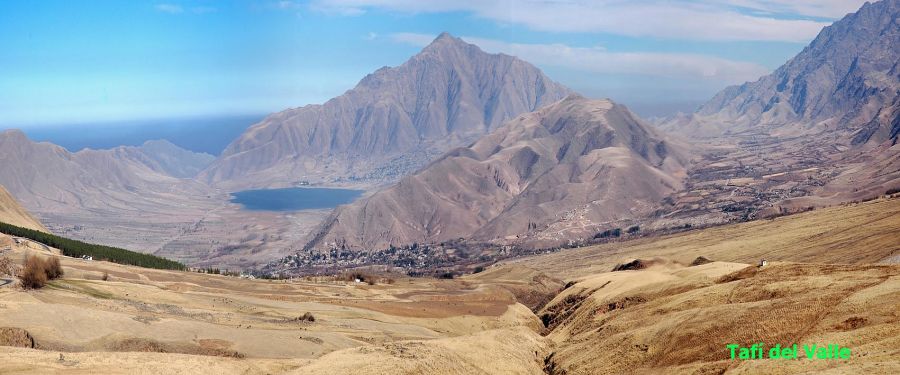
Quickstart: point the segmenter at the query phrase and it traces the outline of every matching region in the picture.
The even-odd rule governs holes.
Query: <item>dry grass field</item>
[[[695,373],[710,374],[733,373],[755,374],[822,373],[895,373],[900,367],[900,318],[897,308],[900,297],[900,265],[828,265],[775,262],[761,268],[737,263],[714,262],[692,267],[668,264],[655,265],[643,270],[598,274],[573,285],[554,299],[541,313],[550,315],[553,329],[548,336],[556,349],[551,360],[567,374],[620,374],[624,368],[630,373]],[[726,345],[736,343],[746,346],[761,342],[768,348],[775,346],[838,344],[852,349],[850,360],[821,360],[802,358],[795,360],[771,360],[743,361],[730,360]]]
[[[252,280],[196,273],[154,270],[60,257],[66,275],[40,290],[21,290],[11,275],[0,275],[0,367],[0,373],[173,373],[259,374],[292,373],[598,374],[631,373],[897,373],[900,369],[900,265],[895,265],[900,245],[900,199],[891,199],[823,209],[797,215],[693,231],[672,236],[614,243],[509,261],[480,273],[452,280],[401,277],[383,278],[374,285],[323,277],[285,281]],[[853,358],[841,361],[729,361],[726,343],[837,343],[852,349]],[[33,242],[18,245],[6,236],[0,237],[0,256],[18,264],[28,254],[59,256]],[[634,259],[643,259],[644,269],[610,272],[614,265]],[[688,265],[700,255],[714,262],[695,266]],[[754,266],[761,257],[771,262],[763,268]],[[301,318],[309,312],[315,321]]]
[[[574,249],[551,254],[513,260],[506,264],[518,264],[540,269],[549,275],[566,280],[608,271],[618,264],[634,259],[663,258],[686,265],[701,255],[711,260],[755,264],[761,259],[807,263],[840,263],[855,264],[878,263],[900,263],[900,199],[894,198],[830,207],[793,215],[715,227],[662,237],[653,237]]]

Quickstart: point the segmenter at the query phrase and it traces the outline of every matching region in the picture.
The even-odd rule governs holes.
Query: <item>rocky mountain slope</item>
[[[49,232],[39,221],[20,205],[16,199],[0,184],[0,222],[31,229],[47,232]]]
[[[658,132],[647,126],[626,108],[607,100],[590,100],[573,94],[563,100],[534,112],[519,116],[468,147],[452,150],[422,170],[367,198],[336,210],[306,248],[340,247],[374,249],[416,242],[433,242],[462,237],[487,240],[525,234],[546,229],[552,225],[559,234],[582,229],[600,222],[639,215],[653,209],[662,198],[680,187],[686,158],[682,146],[669,142]]]
[[[571,91],[549,79],[537,68],[512,56],[486,53],[475,46],[445,33],[399,67],[384,67],[363,78],[355,88],[321,105],[310,105],[273,114],[249,129],[226,149],[216,162],[201,174],[201,178],[216,185],[230,187],[264,187],[292,185],[302,180],[333,182],[338,181],[391,181],[410,173],[451,148],[466,145],[513,117],[561,99]]]
[[[718,94],[692,115],[677,116],[664,124],[663,129],[676,131],[694,137],[714,137],[726,134],[759,133],[784,136],[807,134],[834,134],[847,145],[878,144],[888,140],[895,141],[900,131],[900,51],[897,47],[900,43],[900,0],[884,0],[865,4],[862,8],[827,27],[801,52],[774,72],[755,81],[727,88]]]
[[[208,160],[209,156],[198,155],[162,141],[148,143],[139,147],[120,147],[109,150],[94,150],[88,149],[72,153],[59,146],[44,142],[38,143],[31,141],[19,130],[8,130],[0,133],[0,182],[27,207],[33,211],[55,211],[129,207],[136,202],[150,200],[155,196],[176,194],[188,191],[197,193],[209,189],[201,184],[178,177],[189,175],[192,167],[197,170],[204,159]]]

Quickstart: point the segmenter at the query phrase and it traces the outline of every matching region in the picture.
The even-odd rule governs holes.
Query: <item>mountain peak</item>
[[[460,38],[454,36],[447,31],[441,33],[433,40],[431,44],[444,42],[447,43],[458,43],[467,44]]]
[[[26,134],[22,130],[16,129],[9,129],[0,131],[0,139],[8,139],[21,142],[25,141],[29,141]]]
[[[457,39],[450,34],[450,33],[445,31],[445,32],[440,33],[435,40],[448,39]]]
[[[3,136],[23,136],[25,135],[23,131],[19,129],[7,129],[0,132]]]
[[[471,44],[466,42],[460,38],[454,36],[447,32],[442,32],[427,46],[422,50],[424,51],[436,49],[456,48],[463,47],[474,46]]]
[[[447,33],[441,33],[428,46],[399,66],[382,68],[364,77],[355,88],[319,106],[310,106],[270,116],[249,130],[226,149],[221,156],[202,176],[208,181],[242,188],[271,185],[275,181],[289,186],[299,180],[332,179],[336,176],[391,181],[414,171],[449,149],[468,144],[510,119],[561,99],[572,91],[545,76],[538,68],[508,55],[492,54]],[[328,166],[322,165],[323,155],[328,155]]]

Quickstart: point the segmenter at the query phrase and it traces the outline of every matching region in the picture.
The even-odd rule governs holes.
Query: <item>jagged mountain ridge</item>
[[[380,181],[390,181],[412,172],[449,149],[470,143],[516,115],[531,111],[562,98],[571,91],[546,77],[539,69],[513,56],[485,53],[476,46],[444,33],[419,53],[398,67],[384,67],[363,78],[356,87],[321,105],[310,105],[273,114],[251,128],[227,147],[217,161],[201,174],[201,179],[218,186],[263,187],[292,185],[300,180],[339,181],[351,178]]]
[[[760,133],[785,136],[824,133],[840,133],[847,144],[857,145],[869,143],[876,144],[896,138],[900,130],[900,54],[897,47],[900,43],[900,0],[884,0],[873,3],[866,3],[862,8],[825,28],[803,51],[772,73],[756,81],[726,88],[691,115],[676,116],[663,124],[662,128],[694,137],[716,137],[729,134]]]
[[[461,237],[486,240],[499,239],[541,230],[552,224],[569,221],[561,231],[583,228],[587,224],[639,215],[651,209],[664,197],[680,187],[687,158],[683,146],[667,141],[662,134],[649,127],[624,107],[607,100],[590,100],[574,95],[534,112],[519,116],[468,147],[452,150],[420,171],[369,197],[337,209],[307,245],[308,250],[334,247],[356,249],[379,249],[416,242],[437,242]]]

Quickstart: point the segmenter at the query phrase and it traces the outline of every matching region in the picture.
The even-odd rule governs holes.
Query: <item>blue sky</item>
[[[753,80],[775,68],[802,49],[822,27],[861,6],[862,0],[710,0],[688,1],[563,0],[507,1],[323,0],[301,1],[0,1],[0,128],[58,124],[267,113],[327,100],[353,87],[360,78],[379,67],[399,65],[444,30],[475,43],[488,51],[517,55],[541,67],[549,76],[590,97],[609,97],[629,105],[646,115],[693,107],[727,85]]]

